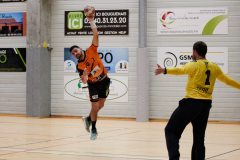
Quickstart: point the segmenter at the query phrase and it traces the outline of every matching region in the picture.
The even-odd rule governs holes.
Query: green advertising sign
[[[68,12],[67,17],[68,17],[68,21],[67,23],[68,29],[73,30],[78,29],[82,29],[83,27],[83,13],[81,12]]]

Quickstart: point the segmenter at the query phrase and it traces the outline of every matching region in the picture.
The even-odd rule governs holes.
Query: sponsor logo
[[[163,28],[167,28],[170,29],[170,25],[175,21],[175,18],[176,20],[174,12],[170,11],[169,11],[162,13],[160,19],[161,25],[162,23]]]
[[[2,50],[1,52],[0,50],[0,63],[2,64],[6,63],[7,59],[6,52],[6,50]]]
[[[165,53],[166,57],[166,59],[165,57],[163,64],[164,62],[164,66],[165,68],[172,67],[176,67],[178,63],[178,61],[176,55],[171,52],[167,52]]]
[[[76,66],[74,62],[70,60],[66,60],[64,63],[64,71],[67,72],[76,72]]]
[[[94,100],[98,99],[98,95],[93,95],[92,98]]]
[[[82,29],[83,27],[83,13],[81,12],[69,12],[68,15],[68,25],[67,25],[70,30]]]
[[[115,67],[116,74],[117,73],[128,73],[128,61],[124,60],[122,60],[118,62],[117,63]]]

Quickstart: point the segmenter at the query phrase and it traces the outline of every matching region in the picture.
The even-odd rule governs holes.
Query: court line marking
[[[68,151],[61,151],[51,150],[47,151],[43,150],[33,150],[15,149],[8,149],[10,151],[18,151],[13,153],[17,153],[33,153],[46,154],[61,155],[65,155],[81,157],[81,156],[92,157],[97,157],[114,158],[134,159],[149,160],[163,160],[162,158],[166,159],[167,157],[152,156],[142,155],[138,155],[120,154],[102,153],[87,152],[83,153]],[[4,149],[5,152],[7,149]]]
[[[86,136],[89,134],[87,133],[83,133],[85,134],[81,134],[76,136],[67,137],[52,139],[48,140],[44,140],[36,142],[21,144],[9,146],[4,147],[0,147],[1,148],[9,148],[22,146],[29,145],[37,144],[46,142],[50,142],[62,140],[71,139],[81,137]],[[108,131],[98,132],[102,134],[103,134],[107,132],[109,133],[110,131],[110,133],[113,132],[123,130],[122,128],[120,129],[116,129]]]
[[[32,144],[42,143],[43,142],[56,141],[64,139],[67,139],[79,137],[86,135],[86,134],[83,135],[71,137],[57,138],[59,139],[47,140],[33,143],[29,143],[30,146]],[[209,159],[211,159],[217,157],[227,154],[231,153],[232,152],[236,152],[234,151],[240,150],[240,148],[233,150],[220,154],[210,157],[206,158]],[[24,145],[28,145],[28,144],[21,144]],[[112,136],[110,137],[114,137],[116,136]],[[120,128],[119,130],[121,130]]]
[[[240,150],[240,148],[239,148],[237,149],[236,149],[226,152],[216,155],[206,158],[206,160],[218,157],[231,153],[236,151]]]
[[[11,154],[23,152],[44,153],[52,152],[58,152],[59,155],[59,152],[67,152],[65,151],[55,151],[57,150],[44,151],[44,150],[40,152],[36,150],[40,149],[44,149],[48,148],[53,147],[64,145],[73,144],[81,142],[86,142],[91,140],[80,140],[72,143],[55,145],[51,146],[47,146],[39,148],[31,149],[11,149],[13,151],[14,150],[15,152],[8,153],[4,154],[0,154],[0,156]],[[142,131],[135,131],[133,132],[123,133],[115,135],[107,136],[106,136],[99,138],[98,139],[102,140],[118,136],[124,135],[138,133]],[[233,150],[220,154],[206,158],[207,159],[205,160],[210,159],[224,155],[240,150],[240,148]],[[43,141],[45,142],[54,141],[58,141],[58,140],[74,138],[83,136],[86,134],[78,136],[72,137],[67,137],[53,140]],[[123,156],[119,154],[120,155],[114,158],[130,158],[130,157],[125,157],[125,156],[133,156],[131,155],[123,155],[124,157],[120,157]],[[135,159],[139,158],[145,160],[143,159],[149,160],[143,157],[136,157],[138,158],[133,157],[130,159]],[[1,150],[3,150],[3,148],[5,148],[5,150],[10,149],[8,146],[7,148],[5,147],[0,147]],[[115,129],[117,130],[112,130],[111,132],[122,130],[124,129]],[[101,133],[103,134],[107,132],[108,131],[105,131]],[[80,155],[83,156],[92,156],[90,155]],[[153,160],[157,158],[155,157],[151,158],[153,159]],[[88,153],[93,153],[94,155],[94,152],[90,152]],[[69,155],[73,155],[71,154],[66,154]],[[93,156],[96,157],[100,157],[98,156]],[[36,144],[38,143],[34,143],[32,144]],[[100,154],[102,153],[98,153],[96,154]],[[106,157],[108,156],[104,156],[102,157]],[[43,142],[38,142],[41,143]],[[106,154],[109,155],[111,154]],[[112,155],[114,155],[113,153]],[[108,132],[109,134],[109,131]]]
[[[39,149],[45,149],[47,148],[60,146],[65,145],[73,144],[81,142],[87,142],[92,140],[87,139],[89,140],[81,140],[69,143],[65,143],[56,145],[47,146],[33,149],[24,149],[20,150],[22,149],[17,150],[17,147],[15,151],[16,152],[4,153],[5,154],[0,154],[0,156],[6,156],[4,155],[14,154],[18,153],[25,152],[35,151]],[[0,149],[12,149],[8,147],[8,148],[1,147]],[[116,134],[116,135],[113,136],[120,136],[118,135],[120,134]],[[124,133],[127,134],[132,134],[130,133]],[[133,132],[131,133],[135,133],[137,132]],[[123,135],[124,134],[122,134],[119,135]],[[101,139],[100,137],[99,139]],[[50,139],[49,141],[51,141]]]
[[[169,157],[165,157],[161,156],[162,157],[156,156],[142,155],[138,155],[124,154],[120,154],[106,153],[92,152],[88,152],[95,155],[102,155],[106,157],[113,157],[126,158],[131,157],[136,158],[151,159],[151,160],[154,159],[164,158],[168,158]]]

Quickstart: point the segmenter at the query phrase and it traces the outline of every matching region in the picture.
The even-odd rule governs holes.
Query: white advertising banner
[[[192,56],[192,47],[159,47],[158,50],[158,58],[157,63],[161,65],[163,67],[171,68],[174,67],[178,67],[183,65],[193,60],[191,54]],[[226,47],[208,47],[208,51],[206,57],[208,60],[214,62],[219,65],[220,68],[222,69],[224,73],[228,73],[228,48]]]
[[[200,34],[204,35],[223,34],[228,34],[228,9],[224,7],[214,8],[205,7],[205,8],[192,7],[188,8],[159,8],[157,11],[157,34],[161,35],[165,35],[188,34]]]
[[[72,100],[89,101],[89,94],[87,84],[83,84],[80,80],[79,76],[75,75],[77,76],[64,76],[64,100]],[[108,101],[117,102],[128,102],[128,77],[126,76],[110,76],[111,82],[110,81],[109,95],[107,99]]]

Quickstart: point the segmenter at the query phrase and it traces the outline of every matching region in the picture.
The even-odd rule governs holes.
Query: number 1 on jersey
[[[205,83],[205,85],[210,85],[210,77],[211,71],[209,70],[208,69],[205,73],[207,76]]]

